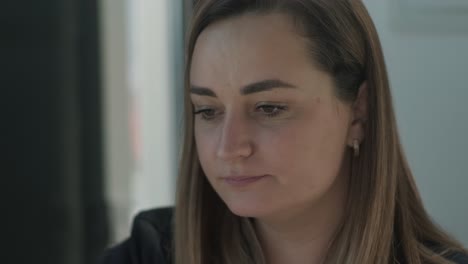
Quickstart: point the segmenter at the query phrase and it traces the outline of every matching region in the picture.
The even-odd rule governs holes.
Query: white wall
[[[177,61],[174,59],[177,49],[180,45],[173,43],[182,33],[180,26],[182,22],[181,2],[168,0],[101,0],[102,19],[101,23],[103,60],[104,107],[106,164],[107,198],[110,205],[110,219],[112,226],[112,242],[120,241],[129,235],[131,220],[138,211],[174,204],[174,185],[176,174],[175,147],[175,124],[174,101],[176,81],[174,80]],[[177,19],[173,15],[179,13],[181,23],[172,23]]]
[[[468,246],[468,175],[467,171],[468,159],[468,84],[468,31],[459,30],[463,26],[448,24],[449,18],[434,22],[434,14],[415,25],[401,25],[401,21],[411,21],[400,16],[394,0],[364,0],[379,32],[387,61],[401,136],[411,166],[427,209],[436,221],[448,231]],[[459,21],[464,21],[468,26],[468,11]],[[425,21],[432,23],[432,27],[423,26]],[[440,17],[450,16],[445,14],[439,14]]]
[[[173,66],[171,40],[174,30],[170,22],[171,0],[131,0],[129,6],[131,10],[130,23],[131,38],[130,53],[131,62],[130,66],[131,80],[130,84],[141,119],[140,125],[141,149],[140,158],[137,162],[134,174],[134,198],[133,211],[169,205],[173,203],[173,180],[175,176],[173,164],[174,154],[173,134],[174,120],[175,116],[172,109],[172,104],[175,86],[172,77]]]
[[[130,197],[132,193],[130,176],[132,169],[128,121],[129,106],[128,97],[127,50],[127,17],[125,0],[100,0],[102,43],[101,47],[103,59],[103,75],[104,125],[104,138],[106,185],[106,195],[110,218],[112,242],[119,240],[128,235],[129,226]]]

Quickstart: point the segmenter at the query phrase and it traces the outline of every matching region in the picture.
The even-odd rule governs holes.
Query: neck
[[[262,246],[267,263],[271,264],[282,263],[299,264],[308,263],[319,264],[323,262],[327,254],[328,249],[342,221],[345,203],[346,188],[345,177],[339,176],[336,182],[326,195],[312,205],[302,206],[295,208],[289,208],[286,212],[283,211],[276,216],[267,217],[255,220],[255,228]]]

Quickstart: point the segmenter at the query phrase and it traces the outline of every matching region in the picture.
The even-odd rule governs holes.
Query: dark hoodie
[[[130,238],[106,251],[101,259],[100,264],[172,264],[171,248],[172,228],[172,208],[161,208],[140,213],[135,217]],[[455,254],[449,259],[457,264],[468,264],[468,256],[461,254]]]

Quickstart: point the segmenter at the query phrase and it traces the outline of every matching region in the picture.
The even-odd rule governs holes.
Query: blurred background
[[[5,0],[0,7],[0,78],[2,85],[1,107],[3,119],[1,145],[3,151],[1,167],[2,220],[1,239],[8,245],[0,250],[1,263],[27,263],[70,264],[93,263],[105,248],[128,237],[132,218],[138,211],[173,204],[181,126],[184,49],[184,37],[192,7],[190,0],[68,0],[17,1]],[[468,161],[468,83],[468,0],[364,0],[379,31],[387,62],[402,141],[428,211],[439,224],[468,246],[468,181],[466,165]]]

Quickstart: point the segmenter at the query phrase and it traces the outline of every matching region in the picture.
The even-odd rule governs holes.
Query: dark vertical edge
[[[77,35],[79,25],[76,0],[57,1],[56,16],[59,18],[58,49],[57,57],[59,62],[56,72],[56,77],[58,81],[56,89],[58,96],[58,108],[54,111],[58,118],[58,138],[50,140],[55,140],[59,146],[60,152],[57,158],[57,164],[60,168],[58,174],[61,183],[57,191],[62,199],[60,207],[63,212],[58,215],[55,225],[59,226],[63,222],[65,227],[63,231],[60,243],[62,248],[63,261],[72,264],[77,264],[82,263],[82,257],[83,249],[82,245],[83,235],[81,216],[82,218],[82,204],[79,186],[81,182],[81,133],[80,129],[82,120],[80,117],[80,108],[78,100],[80,78],[78,70],[79,57],[75,54],[79,46]],[[51,181],[51,188],[54,185]],[[52,229],[57,226],[51,226]]]
[[[100,47],[99,2],[94,0],[75,0],[79,3],[78,14],[79,25],[78,36],[79,48],[77,52],[79,60],[78,69],[80,82],[79,99],[81,121],[81,161],[82,175],[80,187],[82,200],[83,243],[84,253],[83,252],[84,263],[94,263],[106,245],[109,237],[107,208],[104,196],[104,168],[103,123],[102,98],[103,92],[101,78],[101,68],[102,59]]]

